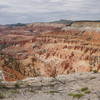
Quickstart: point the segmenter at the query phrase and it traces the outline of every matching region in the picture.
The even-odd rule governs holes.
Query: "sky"
[[[63,19],[70,20],[100,20],[100,0],[0,0],[0,24],[5,24],[20,23],[24,23],[41,22],[47,22],[57,20]]]

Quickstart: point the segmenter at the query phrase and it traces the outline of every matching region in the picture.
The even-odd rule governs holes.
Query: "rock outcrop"
[[[27,79],[16,82],[11,83],[5,82],[3,83],[4,85],[2,89],[0,89],[0,95],[0,99],[3,98],[3,100],[36,100],[52,100],[50,99],[57,100],[63,100],[61,99],[68,100],[100,100],[100,73],[92,73],[86,72],[88,73],[77,73],[66,75],[60,75],[54,78],[52,77],[47,77],[49,78],[43,77],[27,78]],[[5,89],[4,87],[5,85]]]

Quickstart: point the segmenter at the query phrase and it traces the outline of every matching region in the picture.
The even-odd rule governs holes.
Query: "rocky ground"
[[[20,81],[16,83],[2,83],[8,86],[7,87],[1,86],[0,87],[0,98],[4,100],[100,100],[100,73],[92,72],[91,73],[87,72],[88,73],[78,73],[66,75],[56,76],[58,77],[52,78],[41,77],[33,78],[28,78],[22,81]]]

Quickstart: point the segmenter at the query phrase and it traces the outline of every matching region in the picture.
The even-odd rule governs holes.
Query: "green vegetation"
[[[83,96],[85,95],[81,93],[71,93],[67,95],[74,97],[72,98],[78,98],[78,99],[82,97]]]
[[[20,92],[16,89],[14,89],[9,91],[13,94],[18,94]]]
[[[59,91],[49,91],[49,93],[59,93]]]
[[[87,94],[92,93],[90,92],[92,91],[88,90],[83,93]]]
[[[0,89],[6,89],[8,88],[4,85],[0,85]]]
[[[1,50],[10,46],[11,45],[4,44],[0,44],[0,50]]]
[[[15,95],[15,94],[19,94],[20,93],[19,90],[15,89],[6,89],[4,88],[0,90],[0,100],[2,99],[11,97]]]
[[[89,87],[84,87],[86,88],[81,88],[81,91],[85,93],[86,94],[92,93],[91,92],[88,88]]]
[[[0,99],[4,99],[6,97],[5,94],[0,92]]]
[[[20,88],[20,84],[18,83],[16,83],[15,86],[16,88]]]
[[[88,87],[84,87],[86,88],[81,88],[82,93],[83,92],[88,90]]]
[[[78,98],[78,99],[85,95],[86,94],[88,94],[92,92],[87,88],[89,87],[83,87],[85,88],[81,88],[79,91],[81,92],[77,93],[71,93],[67,95],[74,97],[72,98]]]
[[[3,60],[3,63],[0,62],[1,66],[6,66],[10,68],[14,69],[19,72],[20,72],[20,66],[23,66],[22,63],[15,58],[11,56],[1,53],[0,52],[0,56]]]
[[[98,71],[97,70],[93,70],[94,73],[98,73]]]
[[[48,93],[53,94],[55,93],[59,93],[59,91],[57,90],[52,90],[44,93]]]

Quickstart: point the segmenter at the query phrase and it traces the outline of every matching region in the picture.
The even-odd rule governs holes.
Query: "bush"
[[[90,92],[92,91],[88,90],[84,92],[86,93],[84,94],[87,94],[92,93]]]
[[[83,92],[88,90],[88,87],[84,87],[86,88],[81,88],[82,93]]]
[[[90,92],[92,91],[88,90],[88,87],[87,87],[83,88],[81,88],[81,91],[85,93],[86,94],[92,93]]]
[[[74,97],[72,98],[78,98],[78,99],[82,97],[83,96],[85,95],[81,93],[71,93],[67,95]]]
[[[0,99],[4,99],[5,97],[4,93],[0,93]]]
[[[94,73],[98,73],[98,71],[97,70],[93,70]]]
[[[20,88],[20,84],[18,83],[16,83],[15,86],[16,88]]]

